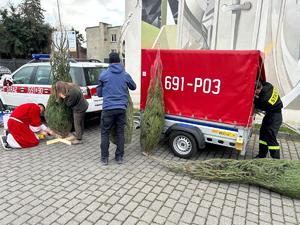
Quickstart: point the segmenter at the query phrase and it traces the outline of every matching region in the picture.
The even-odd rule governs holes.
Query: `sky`
[[[99,22],[103,22],[111,24],[114,26],[122,25],[124,21],[125,17],[125,0],[59,0],[62,21],[67,30],[73,27],[85,36],[85,28],[90,27],[97,26]],[[58,19],[57,6],[56,4],[57,0],[41,0],[41,5],[44,10],[45,22],[46,22],[53,26],[58,26]],[[0,8],[7,8],[9,1],[15,6],[19,4],[22,0],[0,0]]]

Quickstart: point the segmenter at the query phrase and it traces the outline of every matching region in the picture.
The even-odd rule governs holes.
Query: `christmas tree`
[[[124,128],[124,132],[125,144],[130,144],[132,140],[132,137],[134,125],[134,120],[133,118],[134,114],[133,107],[133,103],[130,95],[128,92],[128,105],[126,111],[126,123]],[[111,130],[110,135],[110,141],[114,144],[118,143],[117,142],[116,137],[116,126],[114,125]]]
[[[66,107],[62,99],[58,98],[56,94],[56,90],[55,85],[57,81],[71,82],[72,80],[69,73],[70,65],[68,59],[69,52],[68,49],[68,45],[67,41],[66,32],[61,32],[61,36],[60,40],[57,44],[53,44],[52,52],[50,61],[52,74],[52,92],[49,98],[46,109],[45,114],[45,118],[49,127],[55,132],[63,136],[68,135],[71,130],[72,126],[72,112],[70,108]]]
[[[162,74],[162,64],[160,56],[159,49],[153,66],[152,64],[151,69],[151,78],[149,87],[148,92],[146,104],[145,111],[142,116],[141,121],[141,127],[140,140],[141,146],[143,151],[147,153],[151,153],[158,143],[165,123],[164,119],[165,115],[164,108],[164,98],[161,78]]]

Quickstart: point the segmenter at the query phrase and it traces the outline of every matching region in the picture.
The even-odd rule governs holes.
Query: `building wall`
[[[104,23],[100,22],[99,26],[91,27],[86,28],[87,50],[87,58],[91,58],[100,60],[103,62],[107,62],[109,53],[113,50],[117,50],[118,48],[118,42],[120,34],[121,27],[120,26],[116,26],[114,27],[109,24]],[[112,35],[116,35],[116,41],[112,41]]]
[[[143,40],[148,41],[146,47],[155,46],[154,43],[148,43],[149,41],[162,43],[162,40],[169,40],[172,36],[176,41],[175,49],[258,49],[264,52],[265,56],[265,66],[267,74],[267,79],[276,86],[283,98],[287,98],[292,90],[297,91],[297,96],[284,110],[284,121],[300,126],[300,119],[299,115],[300,107],[300,82],[299,78],[300,64],[299,44],[300,42],[300,28],[297,22],[300,17],[299,11],[300,1],[282,0],[210,0],[145,0],[141,1],[137,0],[127,0],[125,7],[126,20],[129,20],[125,38],[126,70],[132,75],[138,86],[136,93],[135,103],[138,103],[140,87],[140,64],[141,58],[140,54]],[[178,15],[177,28],[177,35],[162,36],[163,32],[158,31],[165,31],[167,24],[162,20],[166,13],[171,16]],[[172,12],[172,7],[177,1],[178,7],[177,12]],[[165,3],[167,2],[168,10],[165,10]],[[156,6],[161,3],[161,7]]]
[[[101,44],[100,36],[100,32],[99,27],[89,27],[91,28],[86,28],[86,32],[87,48],[87,58],[92,58],[101,60],[100,49],[100,42]]]
[[[128,24],[125,35],[125,62],[126,60],[125,67],[126,71],[130,74],[137,85],[137,89],[133,92],[131,92],[131,96],[135,107],[139,108],[140,96],[140,91],[141,83],[140,79],[141,69],[141,6],[138,4],[142,4],[138,1],[131,0],[129,1],[125,1],[125,12],[126,20],[129,18]]]

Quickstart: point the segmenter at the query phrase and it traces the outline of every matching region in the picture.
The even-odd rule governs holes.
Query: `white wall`
[[[183,41],[193,41],[193,32],[188,31],[192,26],[187,26],[182,14],[187,15],[182,9],[184,1],[198,4],[203,7],[202,19],[209,18],[208,22],[203,23],[209,32],[206,42],[206,47],[201,41],[204,37],[198,41],[199,34],[195,34],[197,43],[203,44],[197,48],[217,49],[259,49],[265,52],[265,66],[268,78],[278,89],[282,97],[287,94],[297,83],[297,78],[299,81],[300,56],[294,53],[295,51],[299,53],[298,49],[293,47],[295,45],[299,47],[300,39],[300,29],[296,22],[300,14],[297,10],[300,6],[300,2],[287,0],[244,0],[236,1],[242,4],[251,2],[251,7],[241,10],[241,15],[238,16],[229,10],[222,10],[223,5],[231,4],[235,1],[227,0],[179,0],[178,41],[177,39],[178,48],[184,48],[184,46],[189,46],[194,49],[198,49],[192,44],[188,45]],[[126,69],[132,76],[138,85],[137,90],[132,94],[135,105],[139,103],[140,91],[141,43],[141,6],[136,8],[137,2],[142,5],[142,0],[126,0],[126,18],[133,12],[131,19],[125,38]],[[289,108],[284,110],[284,121],[299,126],[300,122],[299,112],[300,104],[299,96]],[[198,10],[197,15],[202,18],[198,12],[199,8],[191,7]],[[202,6],[207,4],[207,8]],[[278,37],[273,35],[278,33]],[[186,12],[194,12],[192,10]],[[190,40],[186,40],[187,36]],[[292,80],[296,77],[296,81]],[[195,16],[190,18],[196,18]]]
[[[140,97],[140,88],[141,84],[140,80],[141,62],[141,6],[136,7],[137,5],[137,0],[126,0],[125,5],[125,12],[126,20],[130,14],[131,15],[129,23],[125,35],[125,68],[128,73],[132,76],[137,85],[137,89],[133,92],[131,94],[135,107],[139,107]]]

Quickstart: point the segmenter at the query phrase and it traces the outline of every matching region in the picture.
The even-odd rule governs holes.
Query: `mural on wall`
[[[177,23],[178,19],[178,0],[143,0],[142,3],[142,48],[158,48],[156,47],[165,48],[176,48]]]
[[[229,49],[233,50],[250,49],[258,49],[265,53],[265,66],[267,73],[267,79],[276,86],[282,96],[286,95],[297,87],[300,91],[300,27],[297,22],[300,21],[300,0],[178,0],[143,0],[142,5],[142,48],[159,48],[194,49]],[[291,100],[287,108],[300,110],[300,96]]]

